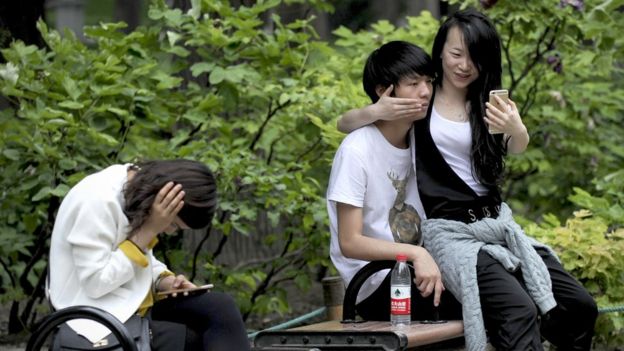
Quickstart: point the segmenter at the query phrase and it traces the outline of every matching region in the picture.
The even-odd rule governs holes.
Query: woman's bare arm
[[[419,103],[417,99],[401,98],[391,97],[393,89],[393,84],[385,90],[376,103],[357,109],[350,110],[343,114],[337,122],[337,129],[342,132],[349,133],[356,129],[372,123],[378,120],[394,120],[409,117],[420,112],[428,107]]]

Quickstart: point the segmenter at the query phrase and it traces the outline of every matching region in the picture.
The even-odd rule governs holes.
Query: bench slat
[[[439,342],[457,338],[463,336],[463,325],[462,321],[456,320],[440,324],[425,324],[415,321],[411,324],[409,328],[401,329],[393,329],[389,322],[374,321],[370,321],[359,323],[340,323],[340,321],[327,321],[291,329],[289,330],[306,331],[388,331],[401,332],[406,334],[408,342],[408,348],[432,344]]]

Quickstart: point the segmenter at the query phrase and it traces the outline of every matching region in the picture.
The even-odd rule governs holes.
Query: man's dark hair
[[[134,167],[136,174],[124,187],[125,206],[124,211],[129,220],[132,233],[142,226],[150,214],[151,207],[158,192],[170,181],[181,185],[184,192],[184,205],[178,214],[179,218],[192,229],[199,229],[207,226],[211,223],[217,204],[217,191],[216,184],[213,174],[207,166],[197,161],[179,159],[175,160],[159,160],[137,163]]]
[[[379,98],[376,89],[381,86],[386,88],[391,85],[397,86],[399,82],[402,78],[408,77],[416,75],[434,77],[434,67],[430,56],[421,48],[413,44],[403,41],[391,41],[374,50],[369,56],[366,62],[363,73],[363,88],[374,104]]]

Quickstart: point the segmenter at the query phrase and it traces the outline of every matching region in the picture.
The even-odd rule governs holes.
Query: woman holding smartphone
[[[427,117],[414,123],[416,172],[420,196],[428,219],[421,224],[426,246],[440,266],[444,284],[463,305],[467,349],[478,350],[485,346],[485,329],[495,349],[514,350],[542,350],[541,336],[559,348],[569,350],[590,350],[597,310],[595,302],[583,287],[565,271],[550,249],[528,238],[514,222],[509,209],[502,201],[500,191],[506,153],[523,153],[529,142],[528,132],[512,99],[506,103],[498,96],[493,98],[503,109],[488,102],[490,91],[500,89],[502,71],[500,39],[493,25],[485,15],[475,10],[470,9],[456,12],[442,24],[434,40],[432,56],[436,70],[435,92],[430,106],[410,100],[391,97],[392,86],[377,103],[345,113],[338,123],[340,131],[348,132],[379,119],[399,119],[428,108]],[[509,237],[512,233],[516,241],[511,245],[498,239]],[[489,134],[490,127],[502,134]]]
[[[64,198],[58,212],[52,233],[50,255],[50,300],[55,309],[79,305],[99,307],[125,322],[135,314],[148,318],[151,331],[151,350],[249,350],[245,328],[239,311],[232,298],[224,293],[212,292],[184,297],[169,298],[158,301],[157,292],[197,287],[182,275],[176,275],[155,257],[152,250],[157,243],[158,234],[175,232],[180,229],[199,229],[210,225],[217,203],[216,183],[212,173],[203,163],[187,160],[165,160],[131,164],[113,165],[86,177],[73,187]],[[106,328],[89,320],[80,319],[67,322],[73,330],[94,343],[111,334]]]

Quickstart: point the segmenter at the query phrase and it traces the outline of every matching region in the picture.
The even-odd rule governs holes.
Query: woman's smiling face
[[[458,89],[465,89],[478,78],[479,72],[473,63],[464,41],[463,34],[456,25],[449,30],[441,55],[443,76],[443,86],[452,86]]]

